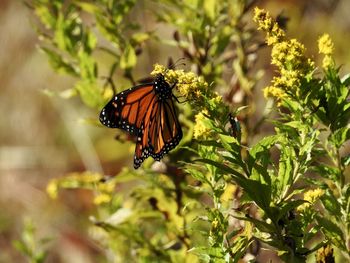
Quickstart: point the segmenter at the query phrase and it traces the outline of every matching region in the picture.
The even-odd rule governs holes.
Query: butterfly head
[[[160,74],[158,74],[155,79],[153,83],[154,90],[160,100],[164,100],[168,99],[172,97],[172,89],[168,83],[166,81],[164,75]]]

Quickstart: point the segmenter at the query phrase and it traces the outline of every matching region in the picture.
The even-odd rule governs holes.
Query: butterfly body
[[[164,101],[172,97],[173,96],[172,92],[172,88],[170,86],[165,80],[163,75],[159,75],[154,82],[153,87],[154,85],[154,90],[159,100]]]
[[[133,87],[116,95],[112,99],[102,110],[100,114],[100,122],[104,125],[110,128],[120,128],[137,137],[134,160],[134,168],[137,169],[147,157],[151,156],[158,161],[167,153],[177,145],[182,137],[182,131],[177,116],[173,100],[174,96],[172,92],[173,86],[171,87],[165,80],[163,75],[159,74],[152,83],[144,84]]]

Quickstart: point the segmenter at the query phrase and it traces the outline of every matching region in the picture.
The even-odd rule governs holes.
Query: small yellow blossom
[[[153,68],[154,66],[154,68],[152,72],[151,73],[152,76],[156,76],[158,74],[164,74],[165,70],[166,72],[166,67],[165,67],[162,65],[158,64],[154,64]]]
[[[115,185],[114,181],[109,181],[111,182],[99,183],[98,182],[97,187],[99,191],[108,193],[112,193],[114,190],[116,186]]]
[[[223,100],[222,96],[217,93],[218,92],[214,92],[213,91],[212,98],[208,100],[208,105],[207,105],[209,110],[214,110],[214,111],[221,107],[223,104]]]
[[[65,183],[67,185],[71,184],[70,183],[74,184],[78,184],[81,186],[90,185],[96,183],[98,183],[103,177],[101,174],[89,172],[86,172],[82,173],[71,173],[69,174],[65,177],[60,180],[62,185],[62,183]]]
[[[211,227],[209,235],[211,236],[215,235],[215,234],[217,231],[219,226],[219,222],[217,218],[216,218],[212,221],[211,226]]]
[[[318,39],[318,43],[319,53],[321,54],[328,55],[332,55],[334,50],[334,45],[329,35],[328,34],[324,34]]]
[[[94,204],[98,205],[105,204],[110,202],[112,198],[112,196],[105,193],[101,193],[103,194],[98,194],[94,199]]]
[[[322,67],[325,69],[332,67],[334,67],[335,62],[334,61],[333,57],[331,55],[327,55],[323,58],[322,63]]]
[[[308,192],[304,193],[304,200],[307,201],[307,202],[301,205],[296,209],[301,212],[304,211],[317,201],[323,194],[324,196],[324,190],[317,188],[317,189],[306,191]]]
[[[233,184],[228,184],[227,187],[226,187],[224,192],[220,197],[221,202],[226,203],[231,201],[234,197],[234,195],[237,190],[237,186]]]
[[[257,6],[254,11],[254,16],[253,20],[258,24],[258,29],[266,32],[267,36],[266,37],[266,43],[269,45],[273,45],[280,42],[285,38],[285,34],[283,30],[279,27],[277,22],[271,17],[269,13],[262,9],[259,9]]]
[[[155,75],[160,74],[164,75],[167,82],[172,83],[177,83],[176,87],[180,94],[186,98],[189,99],[195,98],[199,98],[204,92],[207,89],[208,85],[203,78],[198,76],[192,72],[184,72],[184,70],[176,70],[168,69],[160,64],[155,64],[154,69],[151,73],[151,75]]]
[[[322,63],[322,67],[325,69],[334,66],[334,61],[332,56],[334,51],[334,44],[329,35],[327,34],[323,34],[318,40],[318,44],[319,52],[320,54],[324,54],[325,56],[323,59]]]
[[[264,89],[264,97],[267,98],[272,97],[278,99],[282,99],[286,96],[285,92],[281,89],[277,87],[273,86],[269,86]]]
[[[269,46],[273,45],[279,42],[279,38],[277,36],[271,35],[273,36],[268,36],[266,39],[266,44]]]
[[[215,218],[213,222],[212,220],[212,229],[216,229],[217,228],[219,223],[217,219]]]
[[[211,100],[212,101],[216,104],[219,104],[223,103],[223,99],[222,96],[221,96],[216,92],[214,92],[214,94],[215,98],[214,96]]]
[[[319,198],[320,197],[323,195],[324,195],[324,190],[323,190],[319,188],[312,190],[310,190],[304,194],[304,200],[308,201],[312,203],[316,202]]]
[[[53,199],[56,199],[58,195],[58,186],[57,181],[58,180],[54,179],[52,180],[51,180],[47,186],[46,191],[49,196]]]
[[[116,184],[116,180],[110,180],[106,182],[103,181],[103,175],[98,173],[88,172],[89,171],[81,173],[71,173],[64,177],[58,179],[54,179],[50,181],[46,189],[47,193],[52,198],[57,198],[58,190],[62,188],[67,189],[83,188],[85,189],[96,190],[100,193],[95,197],[98,199],[93,202],[103,202],[100,200],[106,200],[106,195],[110,195],[114,191]]]
[[[305,47],[295,39],[287,39],[283,30],[279,26],[277,22],[271,17],[269,13],[262,9],[256,8],[255,11],[254,21],[258,24],[258,29],[262,30],[266,32],[266,40],[267,44],[272,46],[271,63],[277,67],[279,72],[279,76],[274,77],[272,81],[272,85],[264,89],[264,97],[273,97],[279,100],[288,96],[288,94],[294,94],[298,97],[301,93],[300,89],[303,78],[304,80],[313,71],[315,67],[313,62],[305,56]]]
[[[206,110],[201,111],[203,112],[198,113],[195,117],[194,134],[194,138],[198,139],[199,138],[204,138],[208,136],[210,134],[211,130],[208,126],[209,126],[208,123],[209,120],[207,119],[206,115],[208,115],[208,111]]]
[[[276,65],[278,68],[298,71],[301,73],[309,70],[310,66],[308,63],[308,59],[304,56],[305,51],[305,47],[295,39],[290,40],[281,42],[274,45],[272,49],[272,64]]]

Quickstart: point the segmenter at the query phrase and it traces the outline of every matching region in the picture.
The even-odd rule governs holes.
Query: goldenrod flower
[[[297,97],[300,93],[301,81],[306,78],[314,69],[314,63],[305,56],[305,47],[295,39],[286,40],[284,31],[280,28],[275,20],[264,10],[257,8],[256,7],[254,19],[258,24],[258,28],[265,31],[267,35],[266,38],[267,45],[272,45],[272,59],[271,63],[277,66],[280,74],[279,76],[273,78],[272,83],[273,85],[264,89],[264,97],[274,97],[279,100],[286,97],[289,94],[295,94]]]
[[[322,63],[322,67],[325,69],[330,68],[328,67],[333,67],[335,63],[334,64],[334,60],[332,56],[328,55],[327,55],[323,58]]]
[[[58,194],[58,190],[61,188],[73,189],[76,188],[83,188],[92,190],[96,190],[97,194],[93,202],[98,205],[104,203],[110,202],[114,190],[116,185],[116,180],[108,180],[107,182],[103,181],[103,175],[97,173],[87,172],[83,173],[72,173],[66,176],[59,179],[55,179],[51,180],[46,189],[47,192],[51,198],[56,198]]]
[[[304,193],[304,200],[307,201],[307,202],[301,205],[296,209],[301,212],[304,211],[317,201],[323,194],[324,196],[324,190],[317,188],[317,189],[306,191],[308,192]]]
[[[329,35],[328,34],[324,34],[318,39],[318,43],[319,53],[321,54],[328,55],[332,55],[334,50],[334,45]]]
[[[102,193],[103,194],[98,194],[94,199],[94,204],[98,205],[105,204],[110,202],[112,198],[112,196],[108,194]]]
[[[49,196],[53,199],[56,199],[58,194],[58,184],[56,179],[54,179],[50,181],[46,188],[46,191]]]
[[[318,40],[318,44],[319,52],[320,54],[324,54],[325,56],[323,59],[322,63],[322,67],[325,69],[334,66],[334,61],[332,56],[334,49],[334,44],[329,35],[327,34],[323,34]]]
[[[194,134],[194,138],[198,139],[199,138],[207,137],[210,134],[211,130],[208,124],[209,121],[205,115],[208,115],[208,111],[206,110],[201,111],[203,112],[198,113],[195,117]]]
[[[98,190],[102,192],[112,193],[114,191],[116,184],[115,186],[115,182],[114,180],[110,180],[112,181],[99,183],[97,185]]]
[[[258,24],[258,29],[261,30],[265,31],[267,34],[266,39],[266,43],[269,45],[273,45],[277,43],[282,41],[284,39],[285,35],[284,31],[279,27],[277,22],[270,16],[269,12],[266,11],[257,7],[256,7],[254,11],[254,16],[253,20]]]
[[[284,91],[280,88],[273,86],[269,86],[264,89],[264,97],[266,98],[271,97],[279,99],[282,99],[287,96],[286,95]]]
[[[164,75],[167,82],[172,83],[176,83],[177,89],[181,95],[188,99],[199,98],[204,92],[207,89],[208,85],[203,78],[198,76],[192,72],[184,72],[184,70],[176,70],[168,69],[160,64],[155,64],[154,69],[151,73],[151,75],[155,75],[160,74]]]

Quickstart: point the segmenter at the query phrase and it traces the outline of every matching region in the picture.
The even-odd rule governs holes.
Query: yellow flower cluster
[[[334,50],[334,45],[329,35],[330,34],[324,34],[319,38],[318,43],[319,53],[321,54],[328,55],[332,55]]]
[[[207,110],[203,110],[203,111],[199,113],[195,116],[194,135],[193,133],[194,138],[198,139],[199,138],[204,138],[208,137],[211,131],[211,130],[208,124],[209,120],[206,116],[208,115],[208,111]]]
[[[97,205],[109,203],[112,199],[113,192],[115,188],[115,184],[116,184],[114,180],[110,180],[106,182],[102,181],[103,177],[101,174],[88,172],[82,173],[73,173],[59,179],[55,179],[51,180],[46,189],[48,194],[52,199],[57,198],[59,188],[66,188],[70,189],[75,188],[83,188],[87,189],[96,190],[97,193],[93,201]]]
[[[267,33],[266,42],[268,45],[273,45],[280,42],[285,38],[285,34],[283,30],[279,27],[276,21],[271,17],[269,13],[264,10],[257,7],[256,7],[254,11],[254,16],[253,20],[258,24],[258,29],[266,32]]]
[[[154,76],[160,74],[164,75],[167,82],[172,83],[177,83],[177,89],[181,95],[188,99],[199,98],[202,93],[208,88],[208,84],[204,80],[202,77],[199,77],[192,72],[184,72],[184,70],[175,70],[169,69],[159,64],[155,64],[154,69],[150,74]]]
[[[324,190],[317,188],[317,189],[306,191],[308,192],[304,193],[304,200],[307,201],[307,202],[301,205],[296,209],[301,212],[304,211],[317,201],[323,194],[324,196]]]
[[[286,96],[285,92],[280,88],[278,88],[274,86],[269,86],[264,89],[264,97],[266,98],[268,97],[283,98]]]
[[[280,100],[286,97],[288,93],[298,95],[300,91],[299,91],[301,82],[308,74],[314,70],[314,63],[305,56],[305,47],[295,39],[286,39],[284,31],[279,27],[277,22],[264,10],[257,8],[255,10],[254,20],[258,25],[258,29],[265,31],[267,35],[266,38],[266,43],[272,46],[272,59],[271,63],[277,66],[280,74],[278,77],[274,77],[272,81],[272,85],[264,89],[264,97],[273,97]]]
[[[325,56],[323,60],[322,67],[325,69],[334,66],[334,61],[332,56],[334,51],[334,46],[333,42],[328,34],[324,34],[319,38],[318,43],[319,52],[320,54],[324,54]]]

